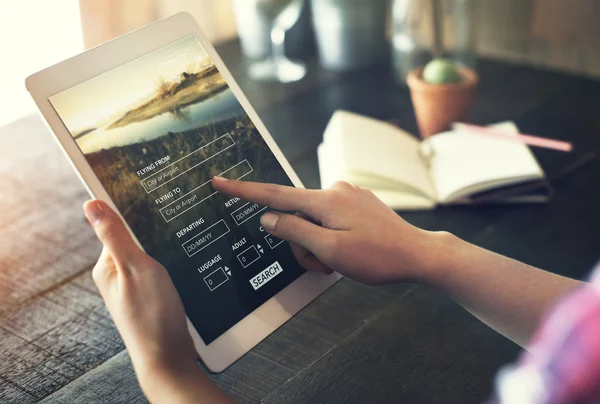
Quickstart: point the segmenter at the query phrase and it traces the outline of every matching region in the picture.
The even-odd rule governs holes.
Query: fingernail
[[[214,176],[213,179],[213,181],[218,182],[224,182],[228,181],[227,179],[219,176]]]
[[[97,223],[104,215],[105,211],[103,205],[98,201],[90,201],[85,204],[84,207],[85,216],[92,225]]]
[[[264,228],[268,230],[272,230],[276,228],[277,223],[280,217],[280,214],[273,212],[268,212],[261,216],[261,224]]]

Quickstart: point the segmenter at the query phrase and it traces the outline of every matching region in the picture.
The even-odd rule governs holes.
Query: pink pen
[[[452,127],[456,130],[465,130],[469,132],[492,137],[501,137],[505,139],[522,143],[532,146],[562,151],[569,152],[574,148],[570,142],[561,141],[525,134],[521,134],[513,135],[498,131],[492,128],[463,123],[454,123]]]

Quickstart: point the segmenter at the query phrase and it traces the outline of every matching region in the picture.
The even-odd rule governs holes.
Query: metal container
[[[312,16],[320,62],[323,68],[335,71],[346,71],[360,68],[387,60],[389,56],[389,45],[386,35],[386,28],[388,9],[388,0],[311,0]]]

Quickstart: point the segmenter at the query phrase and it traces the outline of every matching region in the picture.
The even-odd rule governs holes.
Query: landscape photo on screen
[[[293,258],[287,243],[281,243],[261,229],[259,219],[267,207],[223,195],[215,191],[210,182],[212,176],[291,185],[290,180],[220,73],[197,39],[192,35],[50,97],[50,101],[101,183],[146,251],[167,268],[183,301],[188,315],[208,344],[303,273]]]

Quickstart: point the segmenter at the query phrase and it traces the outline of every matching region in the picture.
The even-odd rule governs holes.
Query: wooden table
[[[39,119],[32,116],[0,129],[0,403],[59,402],[144,402],[120,339],[91,280],[90,270],[101,249],[84,219],[80,205],[88,197]],[[410,284],[375,288],[343,280],[215,380],[238,400],[245,402],[289,403],[304,402],[374,403],[399,402],[422,403],[480,403],[491,391],[496,369],[515,358],[519,348],[476,320],[438,291]],[[600,151],[600,81],[484,60],[478,65],[482,80],[473,120],[481,124],[513,119],[524,132],[573,141],[577,150],[571,154],[535,150],[549,176],[563,175],[554,182],[556,197],[548,206],[497,206],[450,208],[402,215],[413,224],[429,229],[446,229],[469,241],[551,271],[581,278],[599,257],[600,193],[600,160],[594,156]],[[220,53],[307,187],[319,187],[316,150],[329,117],[339,107],[383,119],[396,119],[409,131],[416,131],[408,91],[394,83],[387,65],[359,72],[338,75],[322,71],[313,63],[307,79],[290,85],[256,83],[246,78],[237,42],[221,45]]]

